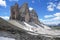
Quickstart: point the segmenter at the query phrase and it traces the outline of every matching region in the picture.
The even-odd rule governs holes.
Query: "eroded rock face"
[[[38,24],[39,20],[38,22],[38,17],[36,12],[34,11],[36,10],[32,10],[30,13],[30,22],[34,22],[34,23]]]
[[[10,19],[12,19],[17,20],[19,15],[19,8],[18,10],[19,7],[17,3],[13,6],[11,6],[11,14]]]
[[[24,3],[23,5],[19,7],[20,6],[16,3],[15,5],[11,7],[11,14],[10,19],[18,20],[28,22],[33,22],[37,24],[39,24],[38,16],[35,10],[34,9],[31,11],[29,11],[28,3]]]
[[[42,34],[36,35],[29,34],[28,31],[25,30],[14,25],[9,23],[9,22],[6,21],[0,18],[0,37],[4,37],[11,38],[17,40],[60,40],[60,38],[56,38],[44,36]],[[31,32],[30,30],[29,32]],[[0,40],[1,40],[1,39],[0,38]]]
[[[44,38],[43,36],[38,35],[40,36],[37,35],[33,35],[29,34],[26,32],[21,31],[16,33],[12,33],[11,31],[7,31],[3,30],[5,31],[0,31],[0,37],[11,38],[16,40],[50,40],[50,39],[53,40],[50,38],[46,38],[45,36],[45,39]],[[10,39],[9,38],[9,40],[10,40]]]
[[[21,21],[29,22],[29,12],[28,3],[25,3],[20,7],[19,12],[21,16]]]
[[[26,33],[28,32],[22,31],[18,31],[16,32],[15,31],[11,30],[13,31],[12,33],[11,31],[7,30],[1,30],[0,28],[0,37],[11,38],[17,40],[60,40],[60,38],[52,38],[39,35],[33,35]],[[10,40],[10,39],[9,38],[9,40]],[[14,32],[13,34],[14,31],[15,33]]]

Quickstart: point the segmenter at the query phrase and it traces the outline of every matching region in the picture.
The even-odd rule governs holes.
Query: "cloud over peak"
[[[49,18],[53,17],[53,15],[45,15],[44,18]]]

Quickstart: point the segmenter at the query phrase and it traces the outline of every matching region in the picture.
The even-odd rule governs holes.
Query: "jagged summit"
[[[28,3],[26,2],[21,6],[28,6]]]
[[[25,3],[20,7],[19,11],[21,18],[20,20],[22,21],[29,22],[29,10],[28,5],[29,4]]]
[[[12,8],[11,6],[11,14],[10,19],[23,21],[28,22],[33,22],[37,24],[39,24],[38,16],[35,10],[34,9],[31,11],[29,11],[28,3],[24,3],[23,5],[19,7],[19,6],[16,2],[15,6],[14,4]]]
[[[17,3],[16,2],[14,6],[11,6],[10,11],[11,9],[11,14],[10,19],[16,19],[14,20],[18,19],[19,13],[19,7]]]

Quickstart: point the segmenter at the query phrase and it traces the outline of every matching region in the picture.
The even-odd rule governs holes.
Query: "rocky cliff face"
[[[29,4],[25,3],[20,7],[19,12],[21,17],[21,21],[29,22],[29,10],[28,5]]]
[[[11,14],[10,19],[13,19],[22,21],[29,22],[33,22],[37,24],[39,24],[38,16],[35,10],[34,9],[31,11],[29,11],[28,3],[24,3],[23,5],[19,7],[18,4],[16,4],[12,7],[11,8]],[[18,8],[19,8],[19,9],[18,10]]]
[[[39,22],[37,14],[35,11],[36,10],[32,10],[31,12],[30,10],[30,21],[35,23],[38,24]]]
[[[16,2],[14,6],[11,6],[11,10],[10,8],[11,12],[10,20],[11,19],[17,20],[18,19],[19,11],[19,7],[17,3]]]

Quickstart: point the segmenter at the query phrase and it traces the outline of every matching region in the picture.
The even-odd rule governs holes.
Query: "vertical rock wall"
[[[37,24],[40,24],[37,13],[36,12],[34,9],[30,11],[28,5],[28,3],[24,3],[23,5],[19,7],[20,6],[16,3],[15,5],[11,7],[11,14],[10,19],[18,20],[28,22],[33,22]]]
[[[19,11],[18,7],[19,9],[19,7],[17,3],[13,6],[11,6],[11,10],[10,8],[11,12],[10,19],[18,20],[16,19],[18,19]]]

